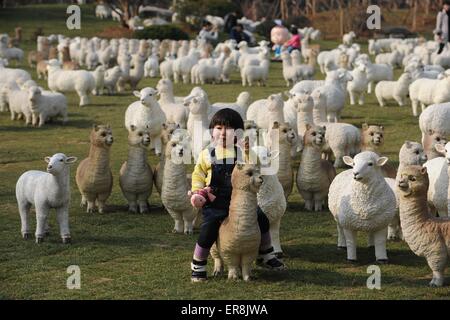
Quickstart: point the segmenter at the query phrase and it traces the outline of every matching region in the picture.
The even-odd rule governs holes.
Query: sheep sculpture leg
[[[77,91],[78,96],[79,94],[80,100],[79,107],[84,106],[89,104],[89,98],[87,93],[82,91]]]
[[[351,105],[355,105],[355,92],[353,91],[349,91],[350,103]]]
[[[272,245],[274,249],[274,253],[277,255],[278,254],[282,254],[282,251],[280,241],[280,231],[279,233],[280,228],[281,216],[279,219],[271,222],[270,225],[270,230],[269,230],[272,242]]]
[[[69,220],[69,216],[68,211],[69,213],[68,207],[61,207],[56,209],[56,213],[57,219],[60,229],[60,233],[63,243],[69,243],[70,241]],[[44,231],[47,235],[48,229]]]
[[[388,227],[388,240],[396,240],[403,239],[402,233],[400,225],[400,220],[398,214],[391,222]]]
[[[95,195],[85,193],[87,194],[82,194],[82,198],[80,206],[83,207],[86,205],[87,205],[86,212],[89,213],[94,213],[95,211]]]
[[[421,109],[422,113],[426,108],[426,105],[423,103],[421,103]]]
[[[324,202],[326,202],[322,199],[326,199],[327,195],[327,193],[319,192],[313,194],[314,200],[314,211],[318,212],[322,210],[324,206]]]
[[[253,261],[255,261],[257,257],[257,254],[253,253],[246,253],[241,256],[241,263],[242,273],[242,277],[244,281],[249,281],[252,267]]]
[[[47,222],[46,222],[49,209],[48,207],[42,204],[37,204],[36,202],[36,217],[37,221],[36,226],[36,231],[35,235],[37,243],[41,243],[43,241],[45,234],[45,228],[47,224]]]
[[[174,220],[175,224],[172,232],[175,233],[183,233],[184,229],[184,223],[182,215],[179,213],[174,211],[167,208],[166,209],[170,215]]]
[[[211,255],[214,259],[214,264],[213,273],[214,277],[220,276],[223,273],[224,269],[224,263],[217,250],[217,249],[216,245],[213,245],[212,249],[211,247]]]
[[[356,247],[357,243],[356,238],[356,231],[343,228],[343,232],[345,237],[347,250],[347,260],[352,262],[357,260]]]
[[[133,213],[137,213],[138,207],[137,195],[135,193],[127,192],[123,192],[124,196],[128,202],[128,207],[129,205],[128,211]]]
[[[359,102],[358,100],[359,105],[364,105],[365,101],[365,99],[364,92],[361,92],[359,98]]]
[[[187,234],[193,234],[193,224],[195,217],[194,211],[192,208],[188,208],[190,209],[184,211],[182,215],[184,223],[184,233]]]
[[[301,194],[304,199],[305,203],[305,209],[308,211],[312,211],[313,209],[313,193],[309,192],[302,191]]]
[[[441,248],[442,253],[441,251],[439,254],[431,253],[427,256],[426,255],[427,262],[429,266],[433,273],[433,275],[432,279],[430,283],[430,286],[435,287],[441,287],[443,286],[445,277],[444,276],[445,268],[447,261],[447,255],[445,251],[447,249],[444,247],[445,248]]]
[[[385,107],[386,105],[386,104],[383,98],[381,97],[377,97],[378,102],[380,106],[381,107]]]
[[[374,85],[373,81],[370,81],[368,84],[368,94],[371,94],[372,93],[373,83]]]
[[[229,270],[228,273],[228,279],[231,280],[235,280],[239,279],[240,273],[240,266],[241,260],[239,256],[237,255],[231,255],[226,258],[224,258],[224,260],[227,265]]]
[[[337,243],[338,249],[345,249],[346,247],[346,241],[343,228],[338,224],[337,225],[338,237],[338,241]]]
[[[149,206],[147,200],[149,198],[150,194],[150,192],[146,192],[148,193],[142,193],[137,195],[137,201],[139,205],[140,213],[148,213],[149,211]]]
[[[30,212],[31,207],[31,203],[29,203],[25,200],[21,200],[23,201],[18,201],[19,215],[20,213],[21,223],[21,232],[24,239],[28,239],[31,235],[28,219]]]
[[[382,263],[387,263],[388,260],[386,248],[387,234],[387,228],[383,228],[383,229],[377,231],[373,233],[374,239],[375,250],[375,254],[377,262]]]

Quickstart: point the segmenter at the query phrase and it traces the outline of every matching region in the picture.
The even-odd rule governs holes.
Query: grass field
[[[303,202],[296,190],[290,198],[288,209],[281,224],[281,237],[288,271],[274,272],[258,269],[254,271],[255,281],[249,283],[227,281],[225,277],[213,279],[204,284],[190,284],[190,263],[197,234],[190,236],[172,234],[173,221],[162,209],[159,197],[155,191],[151,198],[151,213],[146,215],[129,214],[126,210],[126,203],[118,184],[118,171],[127,156],[127,133],[123,125],[124,112],[129,103],[136,99],[128,92],[124,95],[92,97],[93,105],[79,108],[77,95],[68,94],[70,122],[64,127],[57,122],[40,129],[24,127],[24,123],[11,121],[8,113],[0,113],[0,298],[5,299],[448,299],[450,288],[431,289],[427,286],[432,274],[424,259],[416,257],[404,242],[388,242],[390,264],[381,266],[381,290],[370,290],[366,288],[367,267],[374,263],[374,251],[368,248],[365,234],[359,235],[359,264],[347,264],[345,252],[337,250],[335,222],[329,212],[311,213],[303,211]],[[61,244],[54,212],[50,215],[51,235],[39,246],[32,240],[26,241],[21,238],[19,217],[14,190],[17,179],[24,171],[32,169],[45,170],[44,156],[61,152],[83,159],[89,151],[89,133],[93,123],[110,123],[115,139],[111,152],[114,187],[109,202],[109,213],[88,215],[79,207],[80,197],[74,178],[76,166],[71,171],[72,201],[70,211],[70,225],[73,242],[70,246]],[[92,6],[82,8],[81,30],[71,31],[65,28],[65,6],[30,6],[24,8],[0,10],[0,32],[12,33],[15,26],[22,25],[25,41],[22,47],[27,51],[36,47],[29,39],[37,26],[43,26],[46,34],[61,33],[71,37],[79,35],[92,36],[115,23],[94,19]],[[416,119],[412,117],[410,108],[393,106],[382,109],[377,106],[374,96],[369,96],[365,106],[345,107],[343,121],[359,126],[365,122],[382,124],[386,127],[384,154],[396,163],[400,147],[406,139],[419,141],[420,133]],[[248,89],[254,99],[266,98],[269,94],[286,90],[281,73],[281,64],[272,63],[268,87]],[[230,85],[204,85],[212,101],[233,101],[242,89],[236,72]],[[78,265],[81,270],[81,290],[66,289],[67,269],[71,265]],[[176,85],[175,95],[185,95],[192,89],[192,85]],[[139,86],[155,86],[158,79],[145,79]],[[322,48],[330,48],[336,45],[332,42],[320,42]],[[23,67],[37,80],[36,73],[23,63]],[[158,162],[153,154],[149,159],[153,167]],[[40,85],[47,87],[45,82],[39,81]],[[35,218],[30,219],[34,229]],[[208,267],[212,271],[211,260]]]

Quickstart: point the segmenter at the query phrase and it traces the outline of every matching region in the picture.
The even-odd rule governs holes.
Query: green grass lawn
[[[135,98],[128,92],[122,95],[93,97],[91,106],[79,108],[77,95],[68,94],[69,108],[69,123],[62,127],[59,122],[40,128],[28,128],[20,121],[11,122],[9,113],[0,113],[0,298],[7,299],[447,299],[450,294],[450,288],[431,289],[427,287],[432,275],[424,259],[416,257],[404,242],[388,242],[390,264],[381,266],[381,290],[370,290],[366,288],[367,267],[374,263],[374,251],[367,248],[366,236],[362,233],[359,238],[359,264],[347,264],[345,252],[336,250],[337,233],[334,220],[329,212],[311,213],[303,211],[303,201],[296,190],[290,197],[288,209],[281,223],[281,238],[288,270],[284,272],[272,272],[260,269],[254,270],[255,280],[249,283],[227,281],[225,276],[200,284],[190,284],[190,262],[198,233],[190,236],[172,234],[173,221],[162,208],[159,196],[155,190],[151,198],[151,213],[144,215],[131,214],[126,211],[126,203],[118,184],[119,167],[127,158],[127,132],[123,125],[124,113],[127,107]],[[71,173],[71,191],[70,225],[73,242],[70,246],[61,244],[54,212],[50,215],[51,235],[40,245],[21,239],[20,222],[14,190],[17,179],[27,169],[45,170],[44,157],[59,152],[82,159],[87,156],[89,148],[89,133],[93,123],[110,123],[116,140],[111,150],[111,165],[114,177],[114,189],[108,201],[109,211],[105,214],[87,214],[79,207],[80,196],[75,183],[75,165]],[[27,51],[36,47],[29,39],[36,27],[43,26],[45,34],[60,33],[70,36],[92,36],[115,24],[111,21],[94,20],[92,7],[82,7],[82,30],[72,31],[65,29],[65,6],[29,6],[24,8],[0,10],[0,32],[12,32],[15,26],[23,26],[25,41],[22,47]],[[413,118],[409,107],[390,106],[381,110],[373,95],[368,97],[366,106],[345,107],[343,121],[359,126],[365,122],[385,125],[385,139],[384,154],[397,164],[399,149],[406,139],[419,141],[420,135],[417,119]],[[240,86],[239,77],[235,72],[231,84],[203,86],[210,96],[210,101],[232,101],[244,89]],[[255,100],[286,89],[281,72],[281,64],[272,62],[268,86],[263,88],[256,87],[248,89]],[[71,264],[81,267],[81,290],[66,289],[67,269]],[[176,85],[175,95],[185,95],[192,89],[193,85]],[[145,79],[139,87],[155,86],[158,79]],[[331,48],[337,43],[321,42],[322,48]],[[37,80],[36,73],[23,63],[23,67]],[[153,167],[158,159],[153,155],[149,158]],[[207,269],[212,272],[212,260]],[[40,85],[47,87],[46,82],[40,81]],[[31,218],[33,229],[36,220]]]

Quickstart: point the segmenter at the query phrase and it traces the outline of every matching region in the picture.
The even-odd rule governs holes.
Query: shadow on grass
[[[251,279],[254,282],[263,282],[278,283],[282,282],[301,285],[313,285],[325,287],[336,287],[350,289],[366,289],[368,278],[371,274],[361,273],[343,273],[320,268],[308,269],[303,269],[299,268],[280,271],[274,271],[257,267],[252,270]],[[390,276],[382,275],[382,285],[396,285],[404,287],[421,288],[426,287],[428,283],[428,279],[415,279],[398,276]],[[228,281],[227,276],[227,271],[218,276],[209,278],[213,281],[222,282]]]
[[[104,214],[126,214],[138,216],[143,215],[147,216],[154,215],[165,215],[166,213],[163,207],[161,206],[153,205],[151,204],[149,208],[149,213],[143,213],[145,214],[137,213],[133,213],[128,211],[128,205],[117,205],[113,204],[111,205],[107,205],[107,212]]]
[[[301,244],[299,245],[283,246],[284,255],[288,258],[292,259],[295,258],[305,261],[316,263],[347,263],[350,265],[359,266],[374,264],[376,264],[375,257],[375,251],[374,247],[357,247],[358,261],[355,263],[351,264],[346,261],[346,249],[338,249],[335,244]],[[389,265],[396,265],[408,267],[420,267],[427,263],[423,258],[415,256],[411,251],[402,249],[389,249],[389,241],[388,243],[388,251]]]
[[[92,127],[94,122],[91,120],[85,120],[81,119],[77,120],[72,120],[68,119],[70,120],[65,124],[60,121],[55,121],[46,123],[43,127],[36,127],[23,125],[21,126],[0,126],[0,131],[11,132],[29,132],[38,130],[39,132],[46,131],[58,130],[64,128],[87,128]]]
[[[348,288],[357,289],[365,289],[367,281],[370,274],[362,273],[349,273],[347,274],[319,268],[314,269],[292,269],[278,272],[261,269],[254,270],[255,280],[262,280],[270,282],[278,282],[283,281],[288,282],[292,282],[311,285]],[[382,275],[382,285],[400,285],[404,287],[422,288],[428,284],[427,280],[421,279],[416,279],[399,276],[392,276]]]

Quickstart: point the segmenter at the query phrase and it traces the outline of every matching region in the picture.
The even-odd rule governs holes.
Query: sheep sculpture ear
[[[412,143],[409,141],[405,141],[405,144],[408,149],[410,149],[412,147]]]
[[[272,130],[273,129],[278,129],[279,128],[279,124],[278,121],[275,121],[273,124]]]
[[[381,131],[384,131],[384,126],[381,126],[379,127]]]
[[[244,164],[240,163],[237,163],[236,166],[238,170],[242,170],[244,168]]]
[[[306,131],[310,130],[312,127],[309,123],[306,123]]]
[[[362,126],[363,131],[366,131],[368,128],[369,127],[367,123],[363,123]]]
[[[438,151],[440,153],[445,154],[446,152],[445,146],[441,144],[436,144],[435,147],[436,151]]]
[[[141,96],[139,91],[133,91],[133,95],[136,97],[140,98]]]
[[[97,131],[99,130],[99,126],[96,124],[94,124],[93,127],[94,130]]]
[[[344,156],[343,159],[344,163],[349,166],[352,167],[354,166],[354,160],[349,156]]]
[[[51,157],[48,156],[44,158],[44,159],[46,163],[50,163]]]
[[[426,175],[427,173],[427,167],[422,167],[420,171],[420,172],[422,175]]]
[[[67,164],[71,164],[76,162],[78,158],[73,156],[70,156],[66,158],[65,163]]]
[[[387,163],[388,159],[387,157],[380,157],[376,162],[377,166],[381,167]]]

